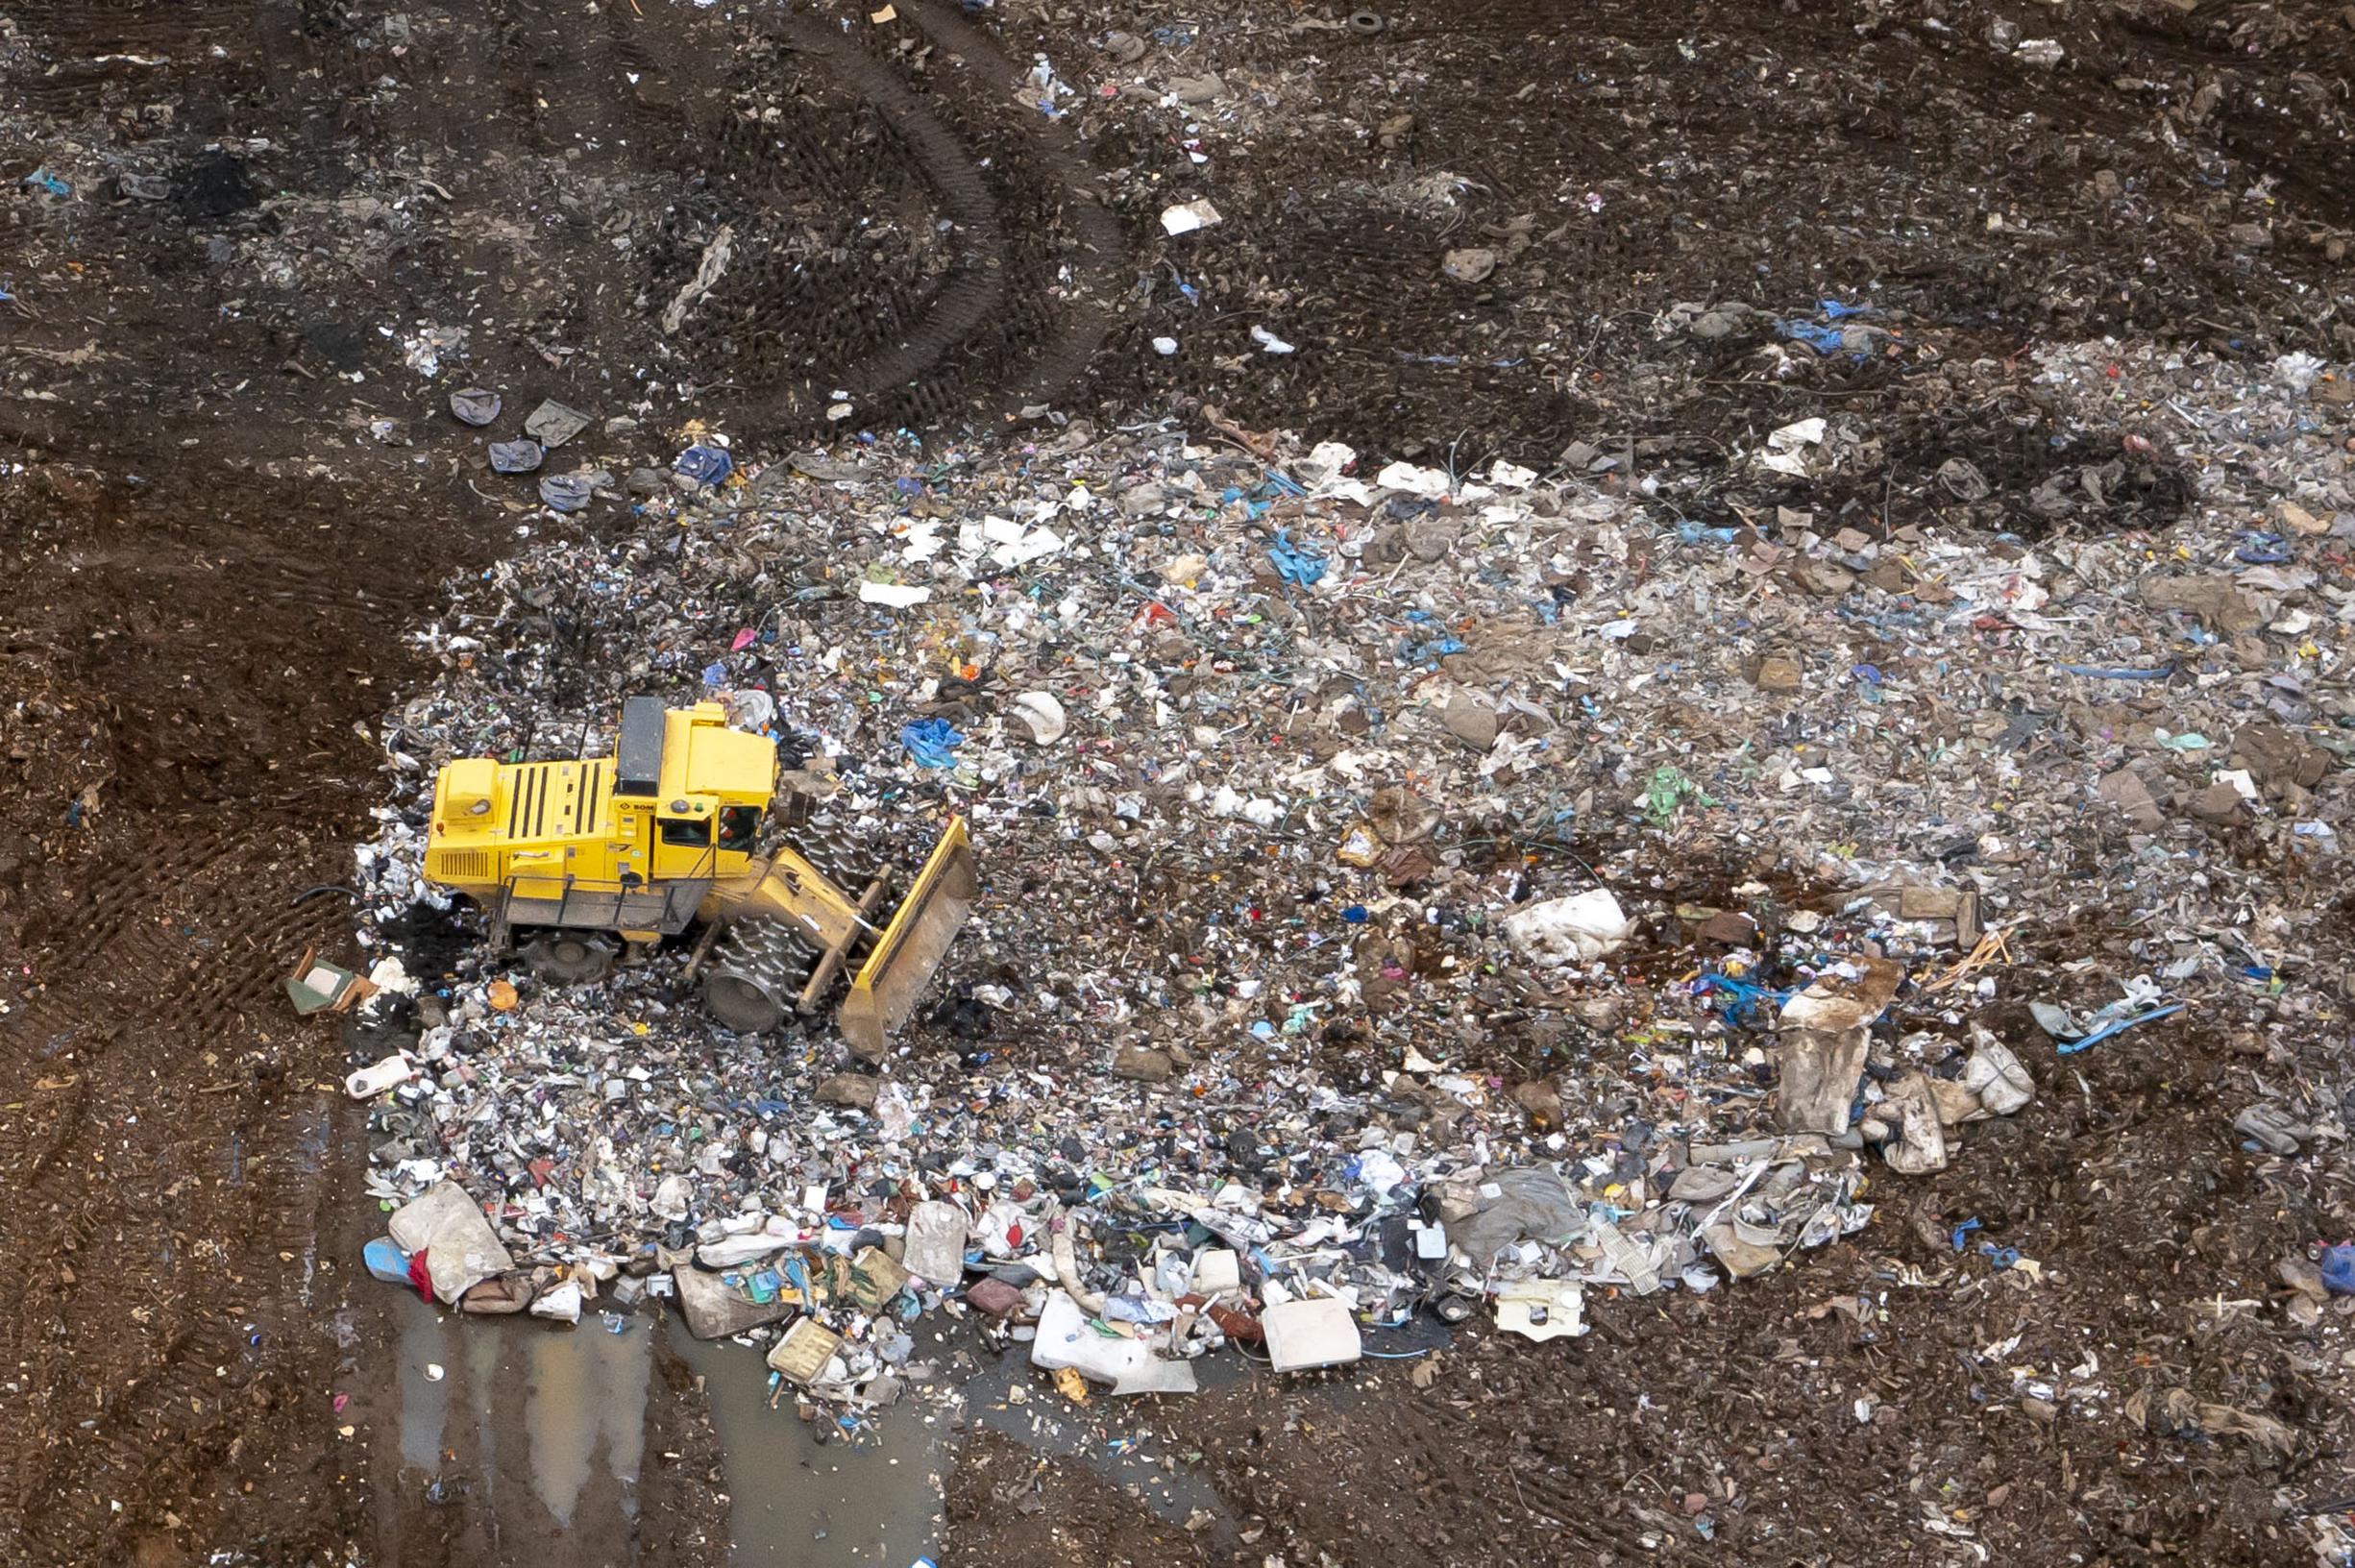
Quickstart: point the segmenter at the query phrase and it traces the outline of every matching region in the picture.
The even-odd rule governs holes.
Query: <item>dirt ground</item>
[[[1205,409],[1403,456],[1554,460],[1573,441],[1698,472],[1787,416],[1803,388],[1763,371],[1768,317],[1711,339],[1656,330],[1666,303],[1732,300],[1782,313],[1838,295],[1969,331],[1975,365],[1891,353],[1807,380],[1895,431],[1880,493],[1851,501],[1894,522],[2024,527],[2026,492],[2065,462],[2021,351],[2101,333],[2345,358],[2355,332],[2335,306],[2355,195],[2345,100],[2355,19],[2325,4],[1927,0],[1579,6],[1499,0],[1405,8],[1370,36],[1297,25],[1340,14],[1254,3],[1211,21],[1007,1],[973,21],[936,0],[857,33],[807,9],[451,0],[405,10],[350,0],[59,0],[0,14],[0,1562],[711,1561],[720,1504],[691,1384],[664,1379],[634,1540],[583,1544],[526,1516],[495,1534],[396,1485],[370,1403],[389,1327],[358,1274],[365,1126],[331,1086],[345,1060],[333,1027],[295,1020],[277,981],[307,945],[349,943],[341,882],[380,790],[372,726],[415,673],[405,635],[518,525],[407,358],[425,326],[460,326],[478,380],[675,428],[699,418],[769,451],[813,438],[843,393],[865,425],[1002,424],[1027,406]],[[2305,1561],[2284,1512],[2341,1489],[2348,1421],[2310,1346],[2266,1305],[2273,1260],[2355,1228],[2338,1196],[2237,1150],[2215,1081],[2237,1041],[2195,1032],[2189,1054],[2123,1039],[1804,1270],[1598,1316],[1595,1335],[1535,1348],[1474,1334],[1435,1360],[1295,1389],[1250,1382],[1160,1412],[1253,1535],[1237,1560],[1393,1562]],[[951,1561],[1208,1561],[1211,1549],[1107,1488],[978,1438],[950,1482]],[[1203,186],[1183,136],[1089,99],[1048,120],[1011,90],[1041,51],[1075,79],[1113,27],[1255,87],[1249,132],[1217,143],[1218,246],[1166,241],[1160,208]],[[2076,1355],[2150,1369],[2143,1419],[2088,1423],[2009,1369]],[[2044,1266],[1940,1290],[1967,1214]],[[740,261],[679,333],[656,321],[724,224]],[[2288,1451],[2213,1437],[2179,1392],[2288,1424]],[[2050,967],[2122,940],[2099,905],[2024,957]],[[1967,451],[1993,492],[1961,519],[1926,479]],[[2039,72],[1986,48],[1995,24],[2059,42],[2066,64]],[[1505,256],[1480,284],[1443,278],[1438,254],[1475,244]],[[1259,354],[1248,330],[1279,314],[1297,354]],[[164,176],[163,200],[118,195],[121,173]],[[70,200],[17,182],[40,167],[75,181]],[[2181,501],[2148,475],[2145,527]]]

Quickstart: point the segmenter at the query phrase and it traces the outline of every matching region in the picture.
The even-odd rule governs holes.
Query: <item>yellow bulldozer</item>
[[[436,777],[425,869],[428,880],[471,897],[486,914],[494,955],[521,952],[537,975],[575,984],[602,978],[624,943],[639,954],[701,923],[687,973],[700,976],[706,1007],[725,1028],[755,1034],[822,1012],[839,976],[851,975],[835,1014],[840,1032],[863,1059],[877,1060],[940,965],[979,891],[965,821],[954,818],[895,911],[883,917],[891,872],[854,873],[845,845],[814,832],[763,850],[781,825],[776,747],[765,738],[730,728],[720,703],[667,709],[658,698],[626,698],[611,758],[503,764],[483,757],[449,762]]]

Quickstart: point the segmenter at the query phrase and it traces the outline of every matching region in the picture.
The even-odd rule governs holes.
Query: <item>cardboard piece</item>
[[[1309,1298],[1268,1307],[1261,1318],[1270,1360],[1276,1372],[1286,1372],[1346,1364],[1361,1358],[1361,1343],[1357,1323],[1345,1303],[1330,1298]]]
[[[1573,1280],[1530,1280],[1503,1287],[1496,1296],[1496,1321],[1498,1328],[1538,1341],[1583,1335],[1588,1329],[1582,1319],[1582,1286]]]
[[[792,1382],[804,1386],[819,1381],[842,1342],[842,1336],[811,1317],[803,1316],[793,1325],[768,1354],[767,1364]]]
[[[907,1220],[902,1262],[907,1272],[934,1286],[953,1286],[962,1279],[968,1230],[966,1213],[954,1204],[936,1200],[915,1204]]]
[[[1094,1382],[1109,1384],[1116,1395],[1154,1392],[1191,1393],[1198,1389],[1190,1361],[1160,1360],[1145,1341],[1100,1333],[1067,1291],[1057,1290],[1048,1295],[1032,1346],[1031,1364],[1043,1370],[1073,1370]]]
[[[673,1271],[674,1287],[691,1335],[704,1340],[727,1337],[787,1316],[797,1309],[795,1303],[781,1299],[761,1303],[728,1285],[720,1274],[684,1265]]]

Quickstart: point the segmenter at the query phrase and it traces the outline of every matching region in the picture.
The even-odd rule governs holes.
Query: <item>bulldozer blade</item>
[[[857,1055],[870,1061],[882,1057],[889,1034],[903,1024],[962,926],[979,891],[977,870],[963,818],[952,820],[896,912],[853,979],[849,993],[837,1012],[838,1025]]]

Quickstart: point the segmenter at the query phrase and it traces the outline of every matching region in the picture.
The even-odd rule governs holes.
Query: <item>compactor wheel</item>
[[[737,921],[726,930],[704,973],[703,993],[706,1008],[723,1026],[740,1033],[762,1033],[778,1027],[790,1018],[818,951],[797,929],[778,920],[756,918]]]
[[[795,830],[791,838],[792,846],[817,870],[855,898],[875,874],[875,858],[872,846],[864,844],[849,826],[819,818]]]
[[[533,973],[544,980],[564,984],[584,984],[602,979],[611,970],[615,953],[612,943],[600,934],[560,931],[546,933],[532,940],[524,949],[524,955]]]

